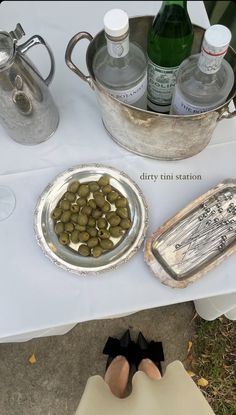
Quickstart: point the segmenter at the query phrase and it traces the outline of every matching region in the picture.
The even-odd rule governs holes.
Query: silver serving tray
[[[147,240],[145,250],[145,260],[157,277],[165,284],[172,287],[184,288],[191,282],[193,282],[220,263],[228,256],[236,251],[236,180],[228,179],[222,182],[195,200],[177,214],[163,225]]]
[[[128,261],[139,249],[144,239],[148,225],[148,215],[147,204],[141,191],[131,178],[124,173],[112,167],[99,164],[87,164],[73,167],[60,174],[48,185],[39,198],[34,214],[34,228],[37,240],[44,253],[51,261],[65,270],[79,275],[96,274],[108,270],[116,269],[120,265]],[[104,254],[98,258],[80,256],[71,246],[63,246],[58,242],[58,238],[54,231],[54,223],[51,217],[51,213],[66,190],[69,183],[74,180],[79,180],[81,183],[89,181],[96,181],[104,174],[109,176],[110,180],[110,184],[129,200],[130,214],[132,226],[129,230],[113,250]]]

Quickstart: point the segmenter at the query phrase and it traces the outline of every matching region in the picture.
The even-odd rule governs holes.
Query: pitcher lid
[[[0,69],[4,68],[5,65],[13,58],[15,51],[17,41],[22,38],[25,34],[25,33],[20,23],[19,22],[16,26],[15,30],[14,30],[10,32],[9,33],[5,31],[0,29]]]
[[[0,30],[0,68],[2,68],[7,64],[9,60],[11,60],[14,54],[15,47],[14,42],[9,33],[5,32]]]

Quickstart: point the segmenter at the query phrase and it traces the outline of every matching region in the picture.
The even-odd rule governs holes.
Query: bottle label
[[[216,105],[206,106],[196,106],[192,104],[185,99],[181,93],[178,88],[176,88],[174,93],[172,102],[171,107],[171,114],[182,115],[192,115],[202,113],[210,110],[216,107],[214,106]]]
[[[219,69],[221,65],[223,59],[226,53],[226,50],[222,53],[218,54],[211,54],[208,52],[203,48],[202,48],[198,63],[199,69],[203,72],[207,74],[212,74],[216,73]]]
[[[138,101],[141,97],[145,94],[147,86],[147,75],[145,75],[143,79],[137,84],[133,87],[129,89],[123,90],[117,90],[106,88],[105,88],[108,93],[113,97],[123,102],[131,105]],[[101,85],[103,88],[105,87]]]
[[[114,58],[121,58],[127,55],[129,51],[129,37],[127,34],[127,37],[121,41],[116,41],[112,40],[107,37],[107,48],[109,55],[113,57]]]
[[[173,90],[176,83],[176,79],[177,73],[179,66],[175,67],[162,67],[157,65],[148,58],[148,103],[149,107],[157,111],[165,112],[169,111]]]

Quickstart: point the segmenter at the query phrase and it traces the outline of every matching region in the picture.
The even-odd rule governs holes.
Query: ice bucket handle
[[[69,42],[65,53],[65,60],[68,67],[77,75],[84,81],[85,81],[89,84],[92,89],[94,89],[92,78],[89,76],[87,76],[73,63],[72,58],[72,54],[73,50],[76,45],[80,40],[85,39],[89,40],[90,42],[94,39],[93,38],[91,34],[87,32],[80,32],[76,34],[75,34]]]
[[[230,119],[236,116],[236,110],[231,112],[230,111],[228,106],[227,108],[223,108],[222,112],[220,113],[218,118],[217,121],[219,121],[223,119]],[[236,107],[236,103],[234,103],[235,105]]]

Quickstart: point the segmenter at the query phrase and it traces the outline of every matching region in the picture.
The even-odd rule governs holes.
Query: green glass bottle
[[[187,9],[187,1],[180,1],[163,1],[161,8],[154,20],[148,38],[148,46],[147,50],[148,54],[148,109],[158,112],[165,113],[169,113],[172,95],[176,80],[176,76],[179,66],[186,57],[190,56],[193,39],[193,30],[190,18]]]

